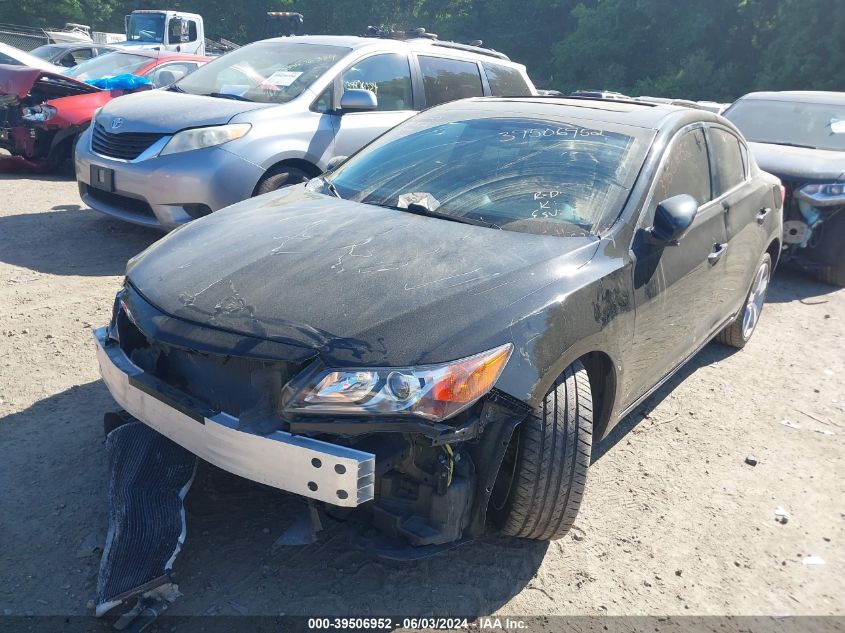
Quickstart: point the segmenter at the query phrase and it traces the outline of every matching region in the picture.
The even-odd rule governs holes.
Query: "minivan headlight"
[[[224,125],[190,129],[179,132],[174,135],[161,151],[159,155],[164,155],[182,152],[220,145],[240,138],[246,135],[252,126],[248,123],[237,123]]]
[[[483,353],[452,362],[408,367],[356,368],[332,369],[318,365],[309,369],[285,386],[282,396],[282,405],[286,413],[305,414],[419,416],[436,422],[451,417],[475,403],[495,385],[514,347],[509,343]]]

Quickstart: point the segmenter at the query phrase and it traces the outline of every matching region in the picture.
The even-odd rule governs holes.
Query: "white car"
[[[39,58],[15,47],[2,43],[0,43],[0,64],[14,65],[19,66],[25,66],[58,73],[62,68],[47,61]]]

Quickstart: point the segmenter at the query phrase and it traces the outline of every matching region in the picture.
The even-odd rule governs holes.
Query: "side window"
[[[341,82],[344,91],[348,89],[365,89],[374,92],[378,101],[377,111],[388,111],[409,110],[413,109],[410,68],[407,56],[396,54],[380,54],[362,60],[342,73]]]
[[[93,50],[89,48],[85,48],[81,49],[78,49],[71,52],[69,54],[72,58],[72,65],[76,65],[85,61],[92,58],[93,54]]]
[[[740,142],[738,138],[729,132],[715,128],[709,130],[711,162],[716,178],[716,196],[721,195],[745,180],[745,168],[741,152]]]
[[[682,194],[688,194],[693,196],[701,206],[711,199],[710,190],[710,173],[704,132],[700,129],[694,129],[683,134],[670,148],[670,152],[663,166],[658,178],[650,206],[654,208],[659,203],[671,197]]]
[[[312,104],[310,109],[311,111],[323,114],[333,110],[333,97],[334,91],[333,84],[330,84]]]
[[[198,64],[194,62],[179,62],[162,65],[150,71],[147,75],[153,85],[157,87],[162,87],[167,86],[180,79],[197,68]]]
[[[482,63],[493,96],[530,96],[531,92],[523,76],[517,69],[487,62]]]
[[[424,56],[420,55],[418,60],[423,77],[424,89],[427,103],[429,107],[455,100],[470,97],[482,96],[483,92],[480,74],[476,63],[466,61]]]

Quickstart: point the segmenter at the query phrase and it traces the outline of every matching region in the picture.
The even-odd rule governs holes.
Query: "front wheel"
[[[750,339],[756,329],[764,304],[772,270],[772,261],[769,254],[765,253],[760,261],[742,311],[738,314],[736,318],[716,336],[716,340],[722,344],[740,349],[744,347]]]
[[[294,167],[282,165],[268,170],[262,178],[256,188],[255,195],[259,195],[280,189],[289,186],[307,181],[309,177],[307,173]]]
[[[512,536],[540,540],[553,540],[563,537],[572,526],[577,515],[585,488],[592,443],[593,407],[589,380],[586,369],[577,361],[566,369],[546,396],[541,406],[535,408],[521,424],[512,442],[493,491],[491,508],[503,534]]]

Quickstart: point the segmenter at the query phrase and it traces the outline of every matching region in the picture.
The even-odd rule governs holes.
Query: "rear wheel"
[[[716,340],[722,344],[741,349],[747,344],[754,332],[759,321],[765,301],[766,295],[770,280],[772,268],[772,261],[769,254],[765,253],[757,269],[743,309],[737,317],[716,336]]]
[[[256,188],[255,195],[259,195],[273,191],[292,185],[304,182],[309,179],[309,175],[304,171],[294,167],[281,165],[270,169],[262,178]]]
[[[553,540],[564,536],[572,526],[577,515],[585,487],[591,452],[593,416],[593,407],[588,375],[582,364],[577,361],[566,369],[546,396],[541,406],[535,408],[521,425],[512,442],[493,491],[491,507],[503,533],[507,535],[538,540]]]

